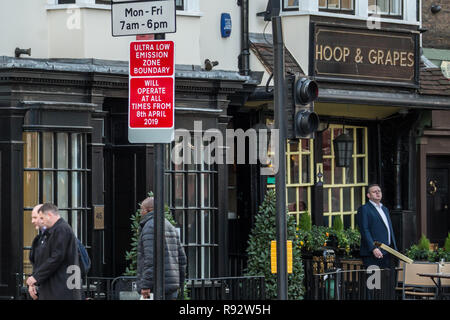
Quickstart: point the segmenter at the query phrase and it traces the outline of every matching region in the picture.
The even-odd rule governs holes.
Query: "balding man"
[[[154,291],[154,221],[153,208],[154,210],[154,197],[148,197],[142,202],[140,211],[141,217],[140,225],[141,229],[139,238],[137,264],[137,287],[143,298],[146,299],[150,297],[150,293]],[[165,300],[175,300],[179,289],[184,287],[186,260],[186,256],[183,247],[182,247],[176,230],[172,224],[165,218],[165,259],[164,268]]]
[[[40,218],[39,214],[39,210],[42,206],[42,204],[38,204],[32,209],[31,216],[31,222],[35,227],[38,232],[32,243],[31,248],[29,255],[29,259],[34,271],[37,268],[41,262],[39,259],[40,255],[41,246],[40,245],[40,240],[45,229]],[[33,299],[37,299],[37,287],[33,285],[34,286],[29,286],[28,290],[30,295]]]

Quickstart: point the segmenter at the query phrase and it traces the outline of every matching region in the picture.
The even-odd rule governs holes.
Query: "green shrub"
[[[446,239],[445,240],[444,246],[443,248],[446,252],[450,253],[450,233],[448,233],[448,235]]]
[[[275,190],[269,190],[266,194],[265,198],[259,209],[259,213],[255,217],[255,222],[248,240],[248,246],[246,251],[248,258],[247,267],[245,271],[246,275],[251,276],[264,276],[266,287],[266,299],[275,299],[277,296],[277,275],[271,273],[271,261],[270,257],[271,241],[276,239],[276,195]],[[295,300],[303,298],[304,290],[303,282],[304,274],[301,256],[299,241],[296,235],[296,227],[295,219],[292,215],[288,215],[287,220],[287,239],[293,241],[293,273],[288,275],[288,299]]]
[[[430,243],[429,239],[425,237],[426,236],[422,234],[422,235],[419,241],[418,246],[419,249],[422,250],[426,251],[430,251]]]
[[[341,216],[335,216],[333,220],[333,226],[332,226],[335,231],[339,232],[344,230],[343,222]]]
[[[309,216],[308,212],[304,212],[300,215],[299,224],[299,229],[306,231],[310,231],[311,230],[311,226],[312,224],[310,214]]]

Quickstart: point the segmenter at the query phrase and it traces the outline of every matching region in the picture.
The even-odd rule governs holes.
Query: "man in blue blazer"
[[[361,236],[360,253],[365,267],[376,265],[382,268],[387,268],[391,267],[391,263],[390,254],[385,251],[380,249],[373,244],[376,241],[383,243],[397,250],[393,228],[388,209],[382,205],[381,201],[382,197],[382,194],[380,186],[376,184],[370,184],[367,189],[367,196],[369,200],[367,203],[359,208],[357,214],[357,221]]]

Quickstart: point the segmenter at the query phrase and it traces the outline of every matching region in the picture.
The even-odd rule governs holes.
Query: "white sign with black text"
[[[111,3],[112,8],[111,10],[112,36],[124,36],[161,33],[172,33],[176,32],[176,13],[175,0],[137,1],[118,1],[116,0]]]

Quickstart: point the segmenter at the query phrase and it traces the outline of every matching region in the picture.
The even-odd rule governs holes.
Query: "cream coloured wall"
[[[16,47],[24,49],[31,48],[32,57],[41,58],[48,56],[48,39],[47,16],[47,11],[45,10],[46,0],[1,0],[0,5],[0,55],[14,56],[14,51]]]

